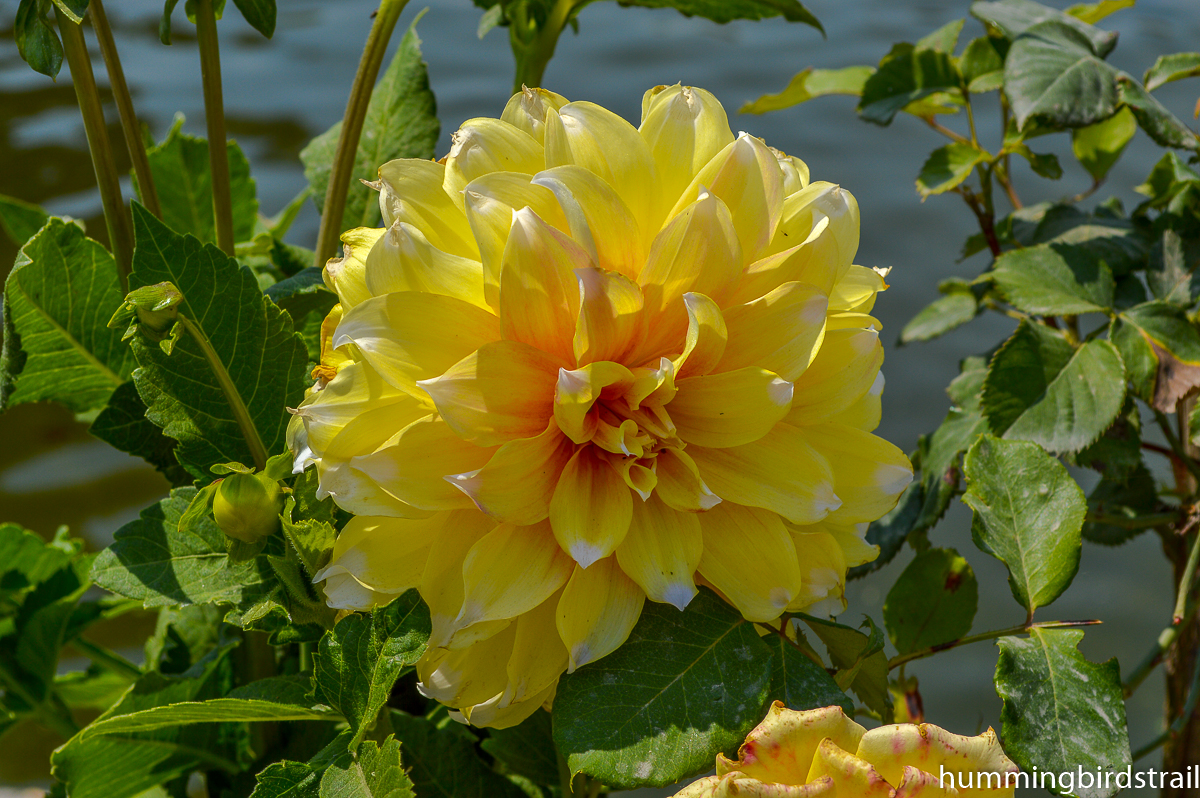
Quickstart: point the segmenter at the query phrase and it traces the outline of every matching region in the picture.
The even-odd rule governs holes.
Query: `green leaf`
[[[1170,228],[1165,228],[1161,237],[1152,247],[1146,273],[1146,282],[1155,298],[1183,307],[1189,307],[1200,290],[1200,275],[1196,272],[1200,264],[1200,249],[1195,242],[1189,241],[1187,246],[1178,232]]]
[[[514,784],[493,771],[475,752],[475,737],[453,721],[444,717],[440,723],[392,710],[388,718],[396,734],[403,742],[405,762],[416,794],[422,798],[522,798],[523,794]],[[547,735],[541,750],[526,753],[527,757],[550,758],[554,765],[554,775],[551,783],[558,784],[557,758],[552,744]]]
[[[1114,284],[1112,272],[1105,261],[1096,257],[1082,247],[1059,245],[1041,245],[1009,251],[997,258],[991,275],[994,283],[1006,300],[1022,311],[1042,315],[1078,314],[1105,311],[1112,307]]]
[[[320,779],[329,767],[338,760],[342,760],[343,767],[352,757],[347,751],[347,741],[351,733],[347,730],[337,735],[320,751],[307,762],[285,760],[276,762],[268,766],[256,775],[256,786],[249,798],[319,798]]]
[[[1125,374],[1123,362],[1116,348],[1108,341],[1094,340],[1076,349],[1046,326],[1028,320],[1023,322],[994,357],[983,387],[983,409],[992,432],[1008,439],[1034,441],[1052,452],[1075,452],[1095,441],[1119,413],[1125,397]]]
[[[45,16],[49,6],[41,0],[21,0],[17,10],[14,25],[14,36],[20,57],[36,72],[55,78],[60,70],[63,57],[63,49],[57,33]]]
[[[147,732],[107,735],[88,738],[78,735],[54,752],[51,760],[54,775],[65,784],[71,798],[130,798],[154,786],[197,769],[223,770],[232,774],[240,769],[234,759],[233,742],[219,724],[197,724],[185,726],[171,726]],[[168,704],[216,698],[231,676],[227,645],[214,651],[181,676],[166,676],[153,672],[139,679],[116,706],[99,717],[98,722]]]
[[[102,407],[117,386],[128,378],[135,364],[119,333],[104,326],[122,298],[115,262],[104,246],[87,238],[79,226],[55,217],[24,245],[7,280],[4,295],[4,347],[0,359],[0,409],[27,402],[52,400],[60,402],[79,414]]]
[[[1073,5],[1065,10],[1067,14],[1092,26],[1117,11],[1134,6],[1136,0],[1098,0],[1098,2]]]
[[[139,205],[134,209],[135,248],[130,289],[166,282],[173,283],[184,297],[177,310],[206,336],[213,353],[228,374],[231,386],[244,404],[268,456],[284,451],[288,415],[283,408],[298,406],[308,382],[306,350],[287,318],[259,290],[252,274],[216,248],[173,233]],[[175,451],[180,462],[198,479],[209,478],[208,467],[219,463],[255,461],[233,410],[226,399],[223,386],[193,334],[183,335],[169,355],[142,333],[131,341],[140,367],[133,378],[148,409],[147,416],[179,443]]]
[[[1158,208],[1162,207],[1184,186],[1200,184],[1200,175],[1189,167],[1177,153],[1167,152],[1153,167],[1145,182],[1134,188],[1135,191],[1151,198],[1152,206]]]
[[[482,749],[502,765],[504,772],[522,776],[539,785],[551,785],[559,783],[560,773],[552,736],[551,714],[540,709],[518,725],[510,728],[489,730],[489,735],[481,744]],[[405,734],[406,745],[411,746],[409,735]],[[438,757],[432,760],[438,763],[442,759]],[[396,724],[395,713],[392,724]],[[452,797],[459,793],[451,793]]]
[[[1117,70],[1098,57],[1087,37],[1074,28],[1059,21],[1046,21],[1030,27],[1013,42],[1005,62],[1005,90],[1010,100],[1018,127],[1024,129],[1031,120],[1045,122],[1056,126],[1079,127],[1090,125],[1110,117],[1118,108]]]
[[[1140,517],[1154,512],[1158,502],[1157,492],[1154,478],[1141,463],[1131,473],[1113,478],[1105,477],[1096,486],[1088,497],[1088,514],[1135,522]],[[1147,526],[1124,525],[1097,520],[1085,522],[1081,532],[1086,540],[1104,545],[1120,545],[1151,528]]]
[[[825,644],[832,662],[839,671],[836,677],[836,683],[839,687],[852,689],[864,704],[880,714],[885,723],[889,723],[892,715],[892,702],[887,687],[887,659],[883,651],[884,639],[883,632],[865,615],[863,626],[868,628],[869,634],[835,622],[817,618],[800,613],[799,617]]]
[[[432,159],[440,129],[436,113],[436,104],[420,49],[420,41],[415,28],[419,15],[410,26],[388,68],[372,93],[357,150],[343,217],[343,229],[379,226],[380,214],[375,194],[359,182],[376,180],[380,165],[397,158]],[[340,122],[311,141],[300,154],[318,209],[323,209],[333,160],[341,127]]]
[[[338,300],[337,295],[327,289],[324,284],[322,270],[314,267],[307,267],[294,275],[271,286],[264,293],[291,316],[294,326],[304,339],[310,362],[319,363],[321,358],[320,349],[320,325]]]
[[[314,704],[305,698],[308,691],[308,677],[275,677],[258,681],[237,689],[226,696],[205,701],[190,701],[160,705],[151,708],[111,717],[92,723],[79,734],[83,740],[98,736],[149,731],[181,725],[196,723],[313,720],[338,720],[337,714],[327,707]]]
[[[90,427],[89,432],[94,436],[108,443],[118,450],[141,457],[157,469],[175,486],[191,483],[192,479],[185,469],[180,466],[174,455],[175,442],[163,434],[161,429],[146,418],[146,406],[138,394],[134,383],[130,381],[118,386]]]
[[[86,13],[88,5],[88,0],[51,0],[57,6],[70,21],[78,25],[82,24],[83,18]]]
[[[964,463],[969,487],[962,500],[975,511],[971,535],[978,548],[1004,562],[1009,571],[1009,584],[1014,596],[1031,614],[1039,607],[1049,605],[1069,586],[1078,568],[1081,545],[1080,531],[1086,511],[1086,502],[1082,491],[1063,466],[1034,443],[1019,441],[1005,441],[984,434],[967,454]]]
[[[269,592],[275,580],[264,555],[240,562],[232,561],[227,552],[224,535],[208,513],[186,528],[179,528],[179,521],[197,492],[193,487],[174,489],[168,498],[142,511],[139,519],[127,524],[116,532],[114,544],[99,554],[93,566],[92,579],[99,585],[117,594],[141,600],[148,607],[176,604],[199,604],[214,603],[240,605],[250,603]]]
[[[234,4],[242,14],[246,21],[268,39],[272,38],[276,24],[276,0],[233,0]]]
[[[978,91],[973,84],[984,78],[1002,80],[1004,54],[1008,50],[1002,40],[987,36],[971,39],[958,59],[957,65],[964,81],[972,93]]]
[[[686,16],[699,16],[721,24],[740,19],[757,20],[781,16],[788,21],[806,24],[825,33],[820,21],[800,3],[795,0],[618,0],[620,5],[653,8],[673,8]]]
[[[1020,143],[1015,146],[1010,147],[1008,151],[1019,155],[1027,160],[1035,174],[1048,179],[1057,180],[1062,177],[1062,169],[1056,155],[1052,153],[1041,154],[1035,153],[1024,143]]]
[[[389,736],[380,748],[374,741],[366,741],[357,746],[357,750],[353,755],[347,754],[330,765],[321,778],[319,793],[320,798],[414,798],[414,786],[401,762],[401,744],[394,736]]]
[[[921,310],[907,323],[901,331],[899,340],[901,344],[930,340],[940,336],[974,319],[980,311],[977,299],[970,289],[950,291]]]
[[[216,243],[216,232],[209,148],[206,140],[181,133],[184,117],[178,114],[165,140],[147,151],[147,158],[163,212],[163,222],[176,233],[193,235],[206,243]],[[235,142],[229,141],[227,147],[231,186],[230,185],[235,241],[245,241],[253,238],[258,211],[256,185],[250,174],[249,162]]]
[[[76,549],[65,541],[57,541],[49,544],[39,536],[14,523],[0,523],[0,568],[0,602],[6,605],[19,602],[19,597],[36,587],[67,566],[77,553]]]
[[[854,713],[853,701],[842,691],[826,670],[803,653],[792,643],[784,641],[783,636],[772,634],[765,639],[772,655],[772,677],[768,699],[781,701],[789,708],[797,711],[836,705],[841,706],[848,716]]]
[[[703,588],[682,613],[669,605],[648,603],[628,640],[612,654],[562,677],[554,703],[554,738],[572,773],[583,772],[612,787],[663,786],[711,768],[716,752],[732,753],[759,719],[769,690],[771,670],[770,652],[753,627],[737,611]]]
[[[875,69],[868,66],[853,66],[835,70],[825,70],[808,68],[796,74],[782,92],[775,94],[766,94],[742,106],[738,113],[761,114],[794,106],[815,98],[828,95],[842,95],[861,96],[864,85]]]
[[[1124,149],[1136,131],[1137,122],[1128,108],[1123,108],[1108,119],[1086,127],[1072,129],[1072,148],[1075,156],[1096,182],[1101,180],[1120,157]]]
[[[1014,40],[1031,28],[1046,21],[1055,21],[1079,34],[1097,55],[1104,57],[1116,46],[1117,33],[1098,29],[1068,13],[1064,13],[1031,0],[999,0],[995,2],[974,2],[969,12],[1010,40]]]
[[[1083,213],[1068,205],[1054,205],[1047,208],[1028,240],[1022,242],[1023,246],[1042,243],[1053,245],[1070,245],[1082,249],[1095,258],[1105,261],[1114,275],[1122,275],[1142,266],[1150,245],[1145,235],[1129,221],[1098,209],[1090,213]]]
[[[927,48],[918,48],[906,43],[893,45],[892,50],[882,59],[876,72],[869,77],[864,85],[858,111],[864,119],[885,126],[890,124],[896,113],[911,103],[937,93],[958,90],[961,78],[952,57],[944,52]]]
[[[943,53],[952,54],[955,48],[966,19],[958,19],[950,22],[923,37],[916,42],[916,47],[933,49]]]
[[[899,551],[920,517],[925,497],[922,485],[919,480],[914,480],[900,496],[896,507],[879,519],[870,523],[866,536],[867,543],[880,546],[880,552],[874,561],[849,569],[847,579],[856,579],[880,569],[892,560]],[[914,461],[914,467],[919,469],[919,464]]]
[[[1140,414],[1132,396],[1128,394],[1121,412],[1115,421],[1096,442],[1083,449],[1068,459],[1068,463],[1098,471],[1105,478],[1123,480],[1142,463]]]
[[[1117,80],[1120,99],[1132,112],[1141,128],[1157,143],[1163,146],[1195,150],[1200,149],[1200,138],[1155,98],[1133,78],[1127,74],[1121,73]]]
[[[1200,53],[1176,53],[1159,57],[1143,77],[1144,88],[1148,91],[1153,91],[1161,86],[1175,81],[1200,75]]]
[[[976,166],[989,160],[990,154],[968,143],[954,142],[935,149],[926,161],[916,181],[917,190],[923,199],[935,194],[942,194],[956,187],[969,177]]]
[[[315,664],[314,682],[325,702],[337,709],[349,720],[356,733],[350,744],[353,749],[370,729],[380,709],[386,702],[397,679],[405,669],[414,665],[424,652],[431,631],[429,611],[414,589],[403,594],[384,607],[375,609],[370,615],[356,614],[344,618],[321,640]]]
[[[1053,773],[1102,770],[1122,773],[1131,762],[1119,665],[1114,657],[1100,666],[1089,661],[1077,650],[1083,631],[1034,629],[1028,638],[1004,637],[997,641],[1000,651],[995,678],[996,689],[1003,700],[1001,715],[1005,753],[1028,773],[1034,768]],[[1106,798],[1118,792],[1115,786],[1079,787],[1073,794],[1083,798]]]
[[[13,197],[0,195],[0,226],[19,249],[49,221],[50,217],[41,207]]]
[[[901,574],[889,592],[883,608],[884,621],[890,638],[898,653],[905,654],[952,641],[969,634],[978,604],[978,584],[969,563],[954,550],[937,548],[920,552]]]
[[[1114,323],[1110,337],[1118,347],[1127,364],[1130,380],[1136,393],[1155,408],[1165,413],[1174,412],[1176,403],[1200,383],[1200,335],[1180,307],[1163,302],[1151,301],[1122,312]]]

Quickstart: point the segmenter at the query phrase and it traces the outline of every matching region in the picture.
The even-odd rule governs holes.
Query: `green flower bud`
[[[213,501],[213,515],[218,525],[227,536],[243,542],[252,543],[275,532],[279,524],[278,516],[282,509],[284,498],[277,482],[262,474],[251,474],[235,473],[219,481]]]

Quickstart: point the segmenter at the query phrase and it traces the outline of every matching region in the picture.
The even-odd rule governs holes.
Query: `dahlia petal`
[[[750,732],[739,751],[739,759],[733,762],[720,753],[716,760],[716,772],[719,777],[735,771],[759,781],[798,785],[808,782],[811,764],[819,746],[825,738],[846,750],[856,750],[866,730],[844,714],[841,708],[836,706],[799,712],[788,709],[779,701],[774,701],[763,722]]]
[[[576,276],[580,298],[580,307],[573,340],[573,352],[577,363],[584,364],[596,361],[619,361],[640,344],[645,331],[645,318],[643,312],[643,296],[637,285],[624,275],[594,268],[576,269]]]
[[[645,261],[647,242],[638,222],[624,201],[608,183],[596,174],[579,165],[565,165],[542,171],[533,177],[532,184],[546,187],[553,192],[567,220],[572,238],[586,250],[597,267],[635,278]]]
[[[348,310],[360,302],[364,301],[373,295],[367,284],[365,275],[366,261],[373,246],[385,232],[383,228],[358,227],[347,231],[341,234],[340,239],[343,244],[343,254],[341,258],[331,258],[323,269],[323,279],[326,286],[337,294],[344,310]]]
[[[601,449],[596,451],[599,456],[607,460],[612,467],[621,477],[627,486],[641,497],[642,501],[648,500],[657,485],[657,477],[653,469],[653,459],[639,459],[635,456],[626,456],[615,454]]]
[[[866,761],[848,752],[828,738],[820,743],[813,758],[809,776],[810,779],[829,777],[836,786],[838,795],[852,795],[856,798],[895,798],[893,789],[880,773]]]
[[[882,323],[876,318],[864,313],[848,312],[830,312],[826,322],[826,331],[841,329],[871,329],[877,332],[882,331]]]
[[[859,242],[859,208],[852,194],[838,186],[822,181],[818,181],[784,199],[781,218],[768,252],[781,251],[808,239],[820,222],[827,219],[828,233],[836,246],[830,253],[838,276],[844,275],[853,261]]]
[[[727,447],[743,445],[760,438],[788,413],[793,393],[792,384],[772,372],[756,367],[749,367],[723,373],[682,379],[675,384],[679,392],[667,407],[680,438],[688,443],[706,447]]]
[[[455,298],[416,292],[402,292],[375,297],[358,305],[345,315],[335,334],[334,347],[354,344],[367,362],[387,381],[398,388],[420,394],[415,388],[415,381],[440,375],[476,349],[499,338],[500,326],[496,317],[484,309]]]
[[[824,522],[817,527],[832,536],[841,547],[847,567],[854,567],[875,560],[879,554],[880,546],[867,542],[866,535],[868,525],[865,521],[857,524],[845,524],[830,522]],[[808,531],[809,527],[798,527],[793,531]]]
[[[778,160],[783,177],[783,191],[785,197],[795,193],[809,185],[810,181],[810,170],[806,163],[800,159],[786,154],[774,148],[771,148]]]
[[[654,161],[646,144],[633,126],[616,114],[591,102],[574,102],[546,112],[544,141],[547,168],[571,164],[580,166],[597,175],[611,186],[626,203],[635,219],[658,222],[653,210],[659,205],[659,189]]]
[[[522,525],[534,524],[547,518],[550,512],[550,503],[561,473],[575,450],[571,442],[552,421],[547,429],[535,437],[510,441],[500,446],[486,463],[476,470],[444,477],[447,482],[468,496],[481,511],[501,521]]]
[[[454,532],[440,537],[436,545],[432,546],[419,585],[420,594],[430,610],[432,630],[428,645],[432,649],[447,646],[455,630],[453,623],[461,608],[464,596],[463,564],[471,547],[497,526],[495,520],[477,511],[453,511],[447,515],[446,528]]]
[[[538,606],[567,582],[575,565],[555,542],[548,521],[528,526],[500,525],[472,546],[463,564],[464,602],[455,623],[458,629],[464,629],[478,622],[514,618]]]
[[[521,91],[514,94],[507,103],[501,115],[502,120],[519,128],[530,135],[541,144],[544,139],[546,111],[551,108],[556,110],[567,104],[568,100],[560,95],[544,89],[522,87]]]
[[[536,436],[543,432],[553,412],[554,391],[561,362],[542,351],[521,342],[504,340],[486,343],[454,365],[441,376],[417,383],[430,395],[440,414],[460,437],[481,446],[494,446],[516,439]],[[439,328],[433,332],[450,332]]]
[[[837,246],[829,229],[829,219],[821,218],[813,229],[809,236],[787,249],[766,256],[748,265],[729,303],[742,304],[764,296],[785,283],[800,282],[813,285],[826,294],[833,291],[839,279]]]
[[[532,185],[530,175],[505,172],[497,172],[480,177],[468,184],[464,191],[465,212],[479,249],[483,272],[485,298],[489,307],[499,308],[499,288],[503,257],[512,221],[513,212],[529,206],[537,216],[556,229],[566,232],[569,227],[552,192],[543,187]]]
[[[643,97],[642,116],[639,132],[649,147],[657,167],[666,204],[673,205],[691,182],[693,177],[723,149],[734,141],[726,113],[718,100],[707,90],[677,85],[661,86],[648,90]]]
[[[568,674],[574,672],[577,668],[608,655],[624,643],[639,618],[646,595],[620,568],[615,557],[608,557],[585,568],[577,565],[558,603],[556,612],[557,634],[569,652]]]
[[[695,176],[677,200],[668,217],[674,216],[706,190],[723,201],[730,209],[743,256],[749,261],[755,259],[770,243],[780,223],[784,205],[783,178],[777,158],[761,139],[742,133],[713,157]]]
[[[363,585],[347,572],[326,574],[321,587],[321,591],[325,597],[326,603],[331,609],[357,611],[369,611],[376,607],[385,605],[395,598],[395,594],[378,592]]]
[[[878,371],[868,391],[852,404],[842,411],[830,417],[828,422],[851,426],[867,432],[875,430],[881,422],[882,414],[882,408],[881,395],[884,389],[885,381],[883,373]]]
[[[351,465],[397,499],[422,509],[431,510],[469,509],[474,506],[472,500],[454,485],[445,480],[445,476],[482,468],[492,456],[496,449],[480,447],[460,439],[442,419],[431,416],[412,423],[401,431],[394,442],[373,453],[353,458]]]
[[[703,536],[704,552],[698,567],[699,573],[710,582],[750,621],[759,622],[769,621],[779,617],[800,593],[802,580],[794,544],[781,519],[773,512],[736,505],[726,501],[706,512],[698,515]]]
[[[554,416],[558,426],[574,443],[581,444],[590,441],[596,433],[598,422],[594,409],[596,402],[602,398],[612,398],[625,392],[634,382],[634,375],[623,364],[607,361],[596,361],[574,370],[560,369],[554,396]]]
[[[587,568],[597,561],[612,554],[628,532],[633,509],[633,498],[621,475],[609,465],[608,461],[598,456],[593,447],[585,446],[576,452],[563,469],[550,503],[549,518],[554,537],[562,548],[583,568]]]
[[[793,381],[806,370],[816,356],[824,336],[827,305],[827,296],[817,288],[808,284],[792,282],[786,283],[763,297],[752,302],[726,309],[724,316],[728,331],[728,340],[723,357],[716,367],[716,371],[729,371],[748,366],[759,366],[777,374],[784,380]]]
[[[711,299],[701,293],[689,292],[683,295],[688,318],[688,326],[683,353],[673,361],[676,378],[705,375],[712,371],[723,358],[728,340],[728,329],[720,307]]]
[[[366,285],[372,295],[413,291],[452,297],[487,310],[484,294],[482,266],[478,261],[446,253],[432,246],[420,229],[399,220],[379,240],[367,256]]]
[[[399,594],[420,584],[431,545],[445,532],[446,514],[439,514],[427,519],[413,520],[356,516],[346,524],[335,542],[330,563],[314,575],[314,582],[319,582],[335,574],[349,574],[365,587],[380,593]]]
[[[700,512],[710,509],[721,501],[720,497],[713,493],[701,477],[698,467],[690,455],[680,449],[663,449],[656,458],[657,494],[665,504],[677,511],[690,512]]]
[[[898,724],[879,727],[865,733],[857,749],[857,757],[870,763],[883,777],[896,784],[901,782],[908,766],[916,766],[923,771],[939,775],[943,772],[954,775],[954,784],[960,784],[964,774],[994,773],[1001,774],[1018,772],[1017,766],[1006,757],[992,728],[980,735],[972,737],[953,734],[931,724]],[[963,790],[963,795],[988,796],[1013,796],[1014,787],[996,789]]]
[[[961,794],[957,789],[947,786],[943,786],[937,775],[922,771],[915,767],[906,765],[894,794],[894,798],[948,798]]]
[[[464,122],[452,136],[452,146],[446,159],[443,188],[446,193],[461,203],[463,190],[473,179],[495,172],[514,172],[532,175],[544,167],[544,151],[542,145],[527,132],[501,119],[487,118],[476,118]]]
[[[843,505],[830,514],[831,520],[839,522],[856,522],[871,521],[880,517],[894,506],[900,494],[912,480],[912,466],[902,451],[886,440],[867,432],[838,424],[824,424],[797,428],[802,437],[826,457],[833,471],[835,490]]]
[[[504,629],[467,647],[453,650],[445,649],[430,649],[417,664],[416,669],[419,680],[418,689],[423,695],[450,706],[465,706],[482,703],[502,693],[507,683],[506,665],[511,656],[517,624],[508,624]]]
[[[380,487],[376,482],[352,467],[348,461],[323,457],[317,463],[318,482],[317,499],[331,496],[339,507],[358,516],[372,516],[408,519],[423,519],[432,516],[432,511],[422,510],[397,499]]]
[[[845,311],[867,313],[871,311],[878,293],[889,288],[883,277],[877,270],[857,265],[851,265],[845,275],[839,279],[830,296],[829,306],[832,311]]]
[[[312,376],[322,386],[330,380],[344,367],[354,362],[348,351],[337,351],[333,345],[333,339],[337,326],[343,317],[343,307],[339,302],[330,311],[322,322],[320,329],[320,365],[314,369]]]
[[[735,447],[723,448],[689,447],[687,451],[694,460],[705,483],[717,495],[726,501],[776,512],[794,523],[807,524],[819,521],[842,504],[835,490],[835,475],[822,451],[812,445],[799,429],[782,422],[757,441]]]
[[[529,700],[557,682],[559,677],[568,665],[568,652],[555,627],[557,610],[564,591],[560,590],[532,610],[521,615],[515,622],[516,630],[512,654],[506,666],[508,682],[497,705],[503,707]]]
[[[471,228],[459,204],[443,189],[445,166],[437,162],[420,159],[398,159],[386,163],[379,168],[380,208],[386,227],[390,227],[398,220],[411,224],[424,232],[433,246],[451,254],[474,259],[479,257],[478,248],[471,234]]]
[[[801,590],[788,607],[789,611],[805,610],[811,612],[816,608],[823,614],[836,615],[845,610],[844,589],[847,566],[843,550],[835,538],[824,531],[802,533],[791,527],[790,532],[800,565],[803,582]]]
[[[557,681],[543,691],[522,701],[502,706],[503,695],[495,696],[486,702],[464,707],[461,712],[462,720],[472,725],[497,729],[504,729],[516,726],[531,716],[539,709],[548,708],[556,693]],[[452,711],[451,716],[458,714]]]
[[[883,359],[883,352],[878,333],[870,329],[852,329],[827,329],[822,345],[809,368],[797,378],[791,407],[786,419],[789,424],[802,425],[821,423],[851,406],[872,388]]]
[[[629,531],[616,551],[617,560],[623,572],[641,588],[651,601],[671,604],[682,611],[698,592],[693,577],[702,557],[704,544],[697,514],[676,512],[654,495],[644,502],[635,502]]]
[[[398,401],[365,410],[349,421],[323,448],[322,457],[334,460],[352,460],[359,456],[366,455],[389,443],[395,435],[411,424],[429,415],[429,408],[413,398],[406,396]]]
[[[591,258],[569,237],[549,226],[528,207],[515,212],[503,257],[500,279],[500,322],[504,338],[529,344],[569,362],[574,359],[573,342],[580,303],[580,293],[575,271],[591,266]]]
[[[346,428],[360,428],[365,436],[352,432],[353,436],[360,439],[355,446],[341,445],[341,456],[347,457],[372,451],[405,426],[428,412],[421,412],[421,403],[383,380],[377,372],[365,363],[352,363],[340,370],[322,390],[311,393],[294,413],[304,426],[307,445],[315,451],[324,454]],[[361,424],[358,419],[368,413],[391,412],[395,407],[396,417],[392,424]]]

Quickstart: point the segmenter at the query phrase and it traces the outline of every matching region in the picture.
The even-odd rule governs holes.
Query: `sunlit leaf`
[[[1086,35],[1061,21],[1051,20],[1033,25],[1014,40],[1005,62],[1005,90],[1011,102],[1017,125],[1022,129],[1031,120],[1041,120],[1056,126],[1079,127],[1090,125],[1110,117],[1118,108],[1117,70],[1100,59]]]
[[[882,59],[876,72],[870,76],[864,84],[858,112],[866,120],[885,126],[890,124],[896,113],[911,103],[936,93],[957,90],[961,79],[952,57],[946,53],[927,48],[917,48],[909,43],[895,44],[891,51]]]
[[[1137,395],[1165,414],[1174,412],[1177,401],[1200,385],[1200,334],[1180,307],[1159,301],[1151,301],[1121,312],[1113,324],[1110,338],[1118,347],[1125,362],[1130,380]]]
[[[1114,285],[1112,273],[1106,262],[1081,247],[1042,244],[1006,252],[999,257],[991,274],[994,284],[1008,302],[1024,312],[1045,315],[1078,314],[1104,311],[1112,306]]]
[[[1099,2],[1077,4],[1066,9],[1066,13],[1092,26],[1110,15],[1125,8],[1132,8],[1137,0],[1099,0]]]
[[[764,95],[741,106],[740,113],[760,114],[778,110],[800,104],[814,98],[833,94],[860,96],[867,79],[876,71],[872,66],[854,66],[835,70],[806,69],[794,76],[781,93]]]
[[[971,5],[970,13],[996,30],[1010,40],[1014,40],[1034,26],[1047,21],[1054,21],[1077,32],[1089,43],[1090,48],[1101,57],[1105,57],[1116,45],[1117,33],[1099,29],[1071,15],[1030,0],[997,0],[993,2],[976,2]]]
[[[1108,119],[1089,126],[1072,130],[1072,148],[1075,155],[1094,180],[1101,180],[1120,157],[1125,147],[1132,138],[1137,128],[1136,120],[1128,108],[1123,108]]]
[[[1152,91],[1168,83],[1183,79],[1200,75],[1200,53],[1176,53],[1159,57],[1143,77],[1143,82],[1146,90]]]
[[[958,639],[970,631],[978,603],[978,583],[968,562],[952,549],[933,548],[918,553],[901,574],[889,592],[883,608],[884,621],[890,638],[898,653],[903,654],[935,646]]]
[[[719,23],[725,23],[738,19],[758,20],[780,16],[789,21],[806,24],[819,30],[824,34],[824,29],[818,20],[806,7],[796,0],[617,0],[621,5],[654,8],[673,8],[687,16],[700,16]]]
[[[941,194],[951,190],[959,185],[971,175],[976,166],[990,159],[990,154],[966,142],[954,142],[935,149],[926,161],[916,181],[917,190],[923,199],[935,194]]]

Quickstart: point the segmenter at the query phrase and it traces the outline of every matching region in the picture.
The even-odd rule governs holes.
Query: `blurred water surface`
[[[953,275],[975,276],[985,265],[981,257],[959,264],[956,255],[974,220],[956,197],[919,202],[912,183],[928,151],[944,143],[918,120],[902,117],[886,131],[856,119],[851,98],[832,97],[760,118],[734,113],[745,101],[781,88],[801,68],[874,64],[896,41],[912,41],[950,20],[968,15],[966,1],[810,0],[807,5],[826,25],[827,41],[812,29],[775,20],[718,25],[665,10],[627,9],[599,2],[580,14],[581,35],[564,34],[544,84],[569,98],[595,101],[637,123],[643,90],[658,84],[680,82],[713,90],[730,113],[731,123],[808,162],[814,178],[835,181],[853,192],[861,205],[862,239],[858,263],[893,268],[875,312],[885,325],[887,391],[881,434],[906,450],[942,420],[949,402],[943,392],[962,357],[983,352],[1012,329],[1006,321],[984,317],[943,341],[903,348],[892,346],[900,326],[935,296],[937,280]],[[297,155],[309,139],[339,120],[375,4],[367,0],[280,0],[276,37],[266,42],[231,8],[220,28],[228,128],[250,158],[263,212],[271,215],[306,186]],[[91,438],[69,413],[50,406],[22,406],[0,417],[0,517],[48,535],[62,523],[102,548],[116,529],[165,492],[167,485],[151,469]],[[92,235],[103,238],[104,229],[81,124],[66,68],[56,83],[33,73],[19,60],[12,37],[13,1],[0,6],[0,147],[0,192],[42,204],[53,213],[85,218]],[[1082,650],[1095,661],[1117,655],[1126,671],[1138,661],[1170,616],[1169,572],[1152,536],[1146,535],[1116,550],[1087,546],[1073,587],[1039,618],[1100,617],[1106,625],[1088,630]],[[512,62],[505,30],[477,39],[478,10],[466,0],[432,0],[418,28],[443,124],[439,153],[448,150],[450,133],[466,118],[498,115],[510,93]],[[165,135],[176,111],[186,115],[185,131],[204,136],[203,110],[194,33],[178,12],[173,47],[157,41],[158,0],[126,0],[108,7],[139,114],[157,139]],[[922,682],[928,720],[963,734],[999,725],[999,703],[990,682],[997,655],[993,644],[975,644],[909,667]],[[1138,76],[1161,54],[1196,49],[1200,38],[1200,9],[1194,0],[1143,0],[1102,23],[1121,33],[1112,63]],[[975,631],[1020,623],[1023,614],[1009,596],[1003,567],[970,545],[968,513],[957,507],[933,534],[934,545],[955,546],[971,561],[982,585]],[[26,730],[0,740],[0,785],[45,781],[44,755],[54,743]],[[1065,177],[1053,184],[1017,167],[1017,189],[1026,204],[1073,195],[1091,183],[1071,156],[1065,135],[1038,140],[1061,158]],[[1139,132],[1100,195],[1116,192],[1130,207],[1138,201],[1130,188],[1141,182],[1161,152]],[[864,612],[878,619],[884,595],[908,559],[903,556],[879,574],[850,584],[845,622],[856,624]],[[1153,738],[1161,728],[1161,678],[1155,675],[1128,704],[1133,747]],[[1190,120],[1200,81],[1184,81],[1155,93],[1179,117]],[[310,203],[288,238],[311,247],[319,216]],[[997,141],[998,112],[985,102],[978,121],[985,146]],[[109,631],[113,644],[137,645],[144,628],[130,622]],[[0,241],[0,276],[10,267],[16,248]],[[963,36],[981,35],[979,24],[969,19]],[[413,3],[400,22],[407,25],[422,4]]]

